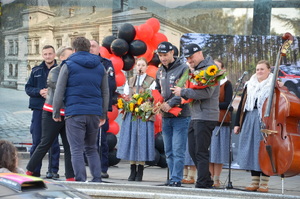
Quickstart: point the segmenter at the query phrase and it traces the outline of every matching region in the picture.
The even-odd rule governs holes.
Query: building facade
[[[41,63],[42,59],[41,54],[41,50],[44,45],[52,44],[56,50],[63,45],[70,46],[72,41],[75,37],[81,36],[101,42],[104,37],[111,35],[117,36],[118,30],[121,25],[125,23],[129,23],[135,26],[145,23],[148,19],[153,17],[159,19],[161,27],[159,32],[165,34],[170,42],[179,47],[180,38],[184,33],[193,32],[187,28],[180,26],[162,18],[150,12],[144,7],[137,9],[130,9],[113,12],[112,8],[98,8],[94,7],[84,9],[90,10],[84,13],[76,14],[76,10],[82,9],[74,7],[66,9],[67,14],[60,16],[56,15],[51,11],[47,0],[38,0],[35,5],[31,4],[28,8],[22,12],[22,17],[23,23],[22,27],[16,29],[3,31],[5,56],[4,61],[4,78],[1,84],[6,87],[11,87],[19,90],[23,90],[31,71],[33,67]]]

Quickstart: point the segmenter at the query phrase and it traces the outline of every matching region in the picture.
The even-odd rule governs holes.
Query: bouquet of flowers
[[[185,86],[187,88],[198,89],[202,89],[210,86],[214,86],[218,84],[218,82],[226,76],[225,70],[219,70],[217,66],[216,65],[212,65],[203,70],[196,70],[192,73],[189,73],[190,69],[188,67],[178,82],[176,86],[181,87]],[[190,99],[186,100],[182,99],[182,103],[189,103],[193,101],[193,99]]]
[[[154,116],[154,100],[153,98],[150,90],[146,90],[146,91],[136,94],[132,96],[131,100],[127,101],[123,98],[119,98],[118,101],[117,105],[119,109],[123,109],[122,112],[125,113],[131,113],[133,117],[133,122],[137,119],[142,119],[142,121],[148,121],[153,114]]]
[[[185,84],[187,88],[200,89],[205,88],[210,86],[214,86],[218,84],[218,82],[226,76],[225,71],[226,70],[219,70],[217,66],[216,65],[212,65],[203,70],[196,70],[192,73],[189,73],[189,69],[186,70],[178,82],[176,86],[181,87],[185,86],[183,85]]]
[[[210,86],[215,86],[221,79],[225,78],[225,71],[223,70],[219,70],[217,66],[215,65],[211,65],[205,70],[197,70],[190,74],[190,78],[189,79],[191,83],[197,87],[204,88]]]

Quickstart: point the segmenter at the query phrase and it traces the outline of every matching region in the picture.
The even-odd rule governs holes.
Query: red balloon
[[[138,26],[137,33],[137,37],[141,39],[141,40],[145,42],[152,39],[153,35],[153,31],[152,27],[148,24],[142,24]]]
[[[115,78],[117,87],[123,86],[125,84],[126,80],[126,78],[123,72],[121,71],[115,73]]]
[[[110,119],[109,124],[109,128],[107,132],[114,133],[112,134],[117,135],[118,134],[120,129],[119,124],[115,121],[111,121]]]
[[[121,57],[120,57],[113,55],[112,55],[110,59],[112,62],[115,72],[116,73],[120,72],[122,69],[124,65],[124,63]]]
[[[101,56],[105,58],[110,59],[110,57],[113,55],[109,53],[108,49],[102,46],[100,46],[100,48],[99,52]]]
[[[156,79],[156,74],[158,70],[158,67],[157,67],[153,65],[149,65],[146,71],[146,74],[150,76],[155,79]]]
[[[152,28],[154,33],[157,33],[159,31],[160,27],[160,23],[158,19],[154,18],[151,18],[147,20],[146,23],[147,24],[149,24]]]
[[[157,49],[158,46],[161,42],[168,41],[167,37],[162,33],[158,33],[160,32],[156,33],[155,33],[153,37],[151,42],[154,48]]]
[[[112,105],[112,111],[111,112],[107,112],[108,117],[109,119],[109,121],[115,120],[118,116],[118,107],[117,109],[116,105]]]
[[[161,114],[156,114],[155,117],[154,128],[155,126],[155,134],[156,134],[162,131],[162,118]]]

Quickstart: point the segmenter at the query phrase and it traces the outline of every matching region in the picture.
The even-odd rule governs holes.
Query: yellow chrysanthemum
[[[118,108],[122,109],[124,104],[123,103],[122,99],[118,99],[118,105],[117,103],[118,107]]]
[[[206,71],[206,72],[209,76],[213,76],[216,75],[216,74],[218,70],[217,66],[213,65],[212,65],[208,67]]]
[[[204,76],[205,70],[201,70],[203,71],[200,71],[199,76],[202,77]]]
[[[135,112],[139,112],[139,108],[137,106],[135,109]]]
[[[143,101],[143,99],[144,98],[140,97],[137,102],[138,105],[141,105]]]
[[[201,82],[203,84],[204,84],[208,81],[206,79],[202,79]]]
[[[134,94],[132,97],[135,99],[138,99],[136,98],[140,95],[138,94]]]
[[[129,109],[132,113],[134,109],[134,103],[130,103],[129,105]]]

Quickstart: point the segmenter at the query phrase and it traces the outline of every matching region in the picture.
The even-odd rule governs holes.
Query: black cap
[[[189,57],[195,53],[202,50],[197,44],[191,43],[193,44],[190,44],[185,47],[183,52],[184,56],[185,57]]]
[[[157,52],[160,53],[166,53],[174,49],[172,44],[169,42],[162,42],[158,45]]]

